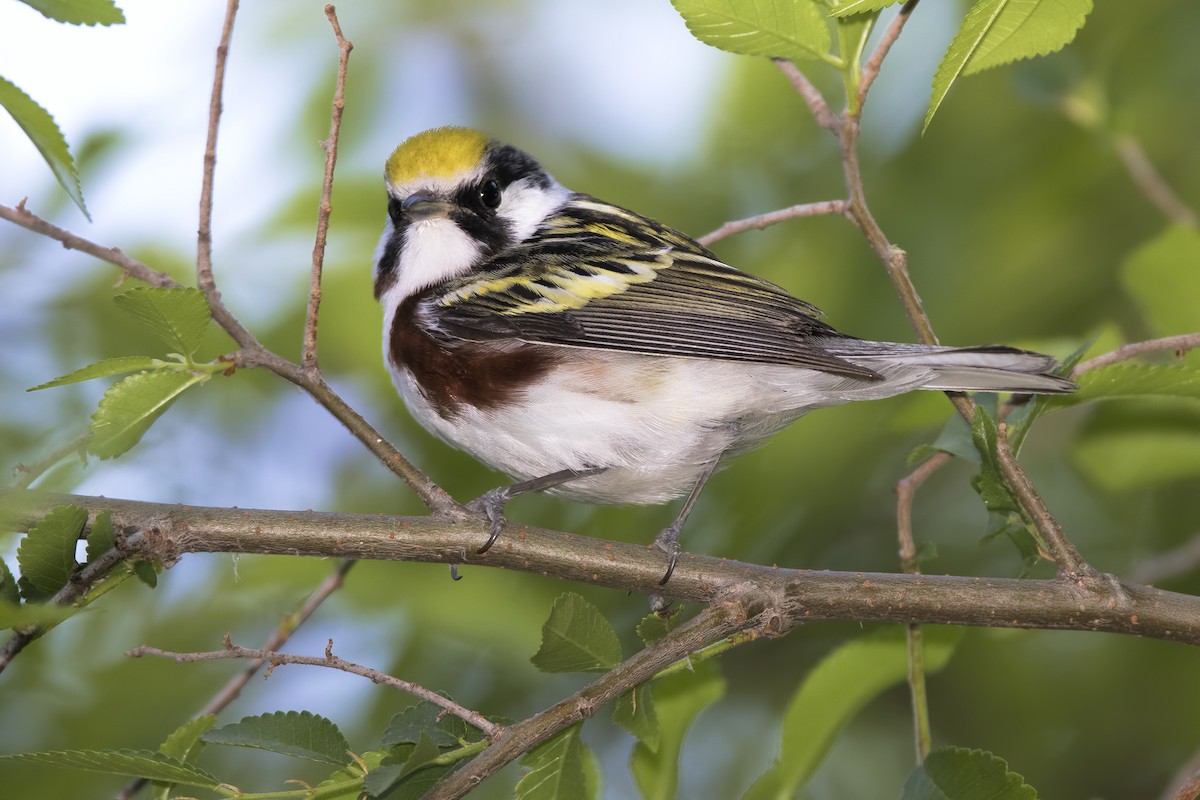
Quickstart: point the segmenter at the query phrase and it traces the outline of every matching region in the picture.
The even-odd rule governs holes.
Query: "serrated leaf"
[[[52,594],[67,584],[76,565],[75,554],[77,543],[87,521],[87,510],[71,505],[63,505],[53,509],[31,528],[18,547],[17,558],[22,577],[41,593]]]
[[[91,26],[121,24],[125,22],[124,13],[110,0],[20,0],[52,20],[72,24],[81,24]]]
[[[1075,393],[1047,398],[1049,408],[1063,407],[1101,400],[1142,398],[1149,397],[1171,397],[1200,399],[1200,366],[1189,364],[1166,364],[1118,363],[1085,372],[1078,380],[1079,388]]]
[[[436,745],[443,747],[458,746],[463,741],[477,741],[484,737],[481,731],[469,726],[458,717],[447,714],[443,716],[443,709],[430,702],[424,701],[418,704],[407,707],[392,717],[381,739],[381,745],[388,746],[405,743],[417,744],[423,735],[429,736]]]
[[[341,765],[349,762],[349,744],[335,724],[327,718],[304,711],[270,713],[243,719],[204,734],[202,740],[209,743],[262,749],[304,759]]]
[[[118,307],[137,320],[162,341],[174,352],[190,357],[200,345],[211,318],[211,310],[207,300],[200,290],[190,287],[167,288],[155,287],[139,287],[115,296],[114,301]]]
[[[12,628],[23,628],[32,626],[47,627],[57,625],[77,612],[76,607],[37,603],[26,603],[20,604],[6,596],[0,596],[0,630]],[[13,580],[13,590],[16,591],[16,582]]]
[[[1057,51],[1069,44],[1084,24],[1087,16],[1092,10],[1092,0],[1006,0],[988,31],[972,54],[963,70],[963,75],[971,75],[987,69],[1021,60],[1044,56]]]
[[[116,542],[115,532],[111,520],[111,511],[103,510],[96,515],[87,537],[87,562],[91,562],[104,553],[112,549]]]
[[[931,100],[924,124],[925,130],[959,74],[972,74],[993,66],[1056,51],[1071,41],[1091,10],[1091,0],[978,0],[968,12],[935,73]]]
[[[9,569],[6,562],[0,557],[0,603],[5,603],[17,606],[20,602],[20,593],[16,579]],[[2,627],[11,627],[7,625]]]
[[[216,718],[214,714],[206,714],[183,723],[166,737],[159,748],[159,752],[182,762],[186,762],[192,759],[202,746],[201,736],[211,730],[215,726]]]
[[[144,778],[212,789],[219,785],[218,781],[206,771],[195,766],[183,764],[168,756],[145,750],[84,750],[56,751],[0,755],[0,759],[6,759],[36,763],[41,765]]]
[[[784,717],[780,756],[772,767],[752,785],[743,800],[765,800],[770,797],[792,797],[817,769],[838,733],[867,703],[890,687],[906,679],[908,668],[907,643],[903,629],[891,627],[841,645],[825,657],[805,676],[789,702]],[[923,634],[926,674],[936,673],[946,665],[962,635],[961,629],[925,625]]]
[[[216,720],[215,715],[207,714],[188,721],[170,733],[159,747],[158,752],[182,763],[193,761],[204,748],[204,742],[200,741],[200,736],[214,727]],[[163,781],[153,781],[152,785],[156,800],[168,800],[175,783]]]
[[[656,642],[676,627],[682,619],[682,612],[681,608],[675,608],[666,617],[656,613],[650,613],[639,622],[635,629],[637,634],[644,644],[650,645]]]
[[[672,4],[682,17],[693,36],[700,41],[728,52],[747,55],[801,59],[826,58],[832,45],[824,9],[814,0],[757,0],[753,3],[742,0],[672,0]]]
[[[1009,489],[994,470],[984,468],[971,479],[971,484],[978,494],[988,510],[994,512],[1017,512],[1019,508]]]
[[[726,682],[715,660],[707,660],[693,665],[693,670],[679,672],[653,681],[654,701],[660,730],[658,749],[653,751],[641,741],[635,744],[631,759],[631,767],[637,786],[646,800],[670,800],[677,795],[679,760],[685,736],[698,715],[725,694]]]
[[[520,764],[531,770],[521,777],[516,787],[515,796],[518,800],[583,800],[590,798],[584,764],[584,747],[579,737],[579,724],[565,730],[533,749],[522,758]]]
[[[194,374],[186,371],[163,370],[137,373],[120,380],[106,391],[92,417],[88,447],[90,452],[102,459],[117,457],[134,446],[158,417],[162,415],[179,396],[190,387],[209,379],[209,373]]]
[[[648,683],[636,687],[622,696],[615,702],[612,714],[612,720],[628,731],[653,752],[659,749],[661,734],[654,706],[652,684]]]
[[[905,782],[901,800],[1036,800],[1037,792],[1023,780],[1022,776],[1009,770],[1005,761],[986,751],[951,747],[936,750],[930,753],[921,765],[916,767]]]
[[[15,85],[0,76],[0,106],[6,109],[43,157],[58,181],[87,218],[91,219],[85,204],[76,167],[66,141],[52,116]]]
[[[831,14],[839,18],[847,16],[879,11],[890,6],[903,2],[903,0],[847,0],[847,2],[839,3],[831,10]]]
[[[48,382],[32,387],[26,390],[30,392],[74,383],[112,375],[154,369],[165,364],[161,360],[147,356],[128,356],[101,360],[92,364]]]
[[[369,772],[383,767],[384,760],[392,754],[389,750],[375,750],[359,754],[359,760],[331,772],[327,778],[314,787],[313,795],[324,800],[361,800],[365,783],[362,769],[363,765]],[[398,794],[389,795],[388,800],[399,800]],[[363,762],[361,767],[359,761]]]
[[[1185,225],[1177,225],[1168,228],[1128,256],[1121,268],[1121,281],[1126,290],[1134,299],[1151,331],[1158,337],[1200,331],[1200,303],[1195,302],[1200,294],[1200,231]]]
[[[618,638],[611,625],[597,607],[578,594],[565,593],[556,599],[548,619],[542,628],[542,645],[530,661],[540,670],[549,673],[564,672],[601,672],[609,670],[621,661],[622,653]]]

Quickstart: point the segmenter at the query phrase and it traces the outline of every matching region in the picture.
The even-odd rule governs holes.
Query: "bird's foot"
[[[469,511],[485,516],[490,524],[490,533],[486,543],[475,552],[482,555],[490,550],[497,540],[506,523],[506,518],[504,512],[505,506],[512,496],[511,486],[501,486],[486,492],[468,503],[466,507]]]

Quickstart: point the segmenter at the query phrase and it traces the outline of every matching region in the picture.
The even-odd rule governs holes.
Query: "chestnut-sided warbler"
[[[658,504],[688,493],[678,518],[654,542],[668,557],[664,584],[674,567],[681,527],[705,482],[718,465],[754,447],[811,409],[924,389],[950,391],[1069,392],[1074,384],[1050,373],[1057,363],[1049,356],[1001,346],[959,348],[869,341],[841,334],[820,319],[819,310],[767,281],[728,266],[695,240],[646,217],[560,185],[527,153],[473,130],[445,126],[414,135],[397,147],[385,164],[388,217],[375,262],[374,293],[384,306],[383,351],[395,385],[414,418],[433,434],[519,482],[487,493],[472,504],[491,519],[491,536],[479,552],[488,550],[502,530],[504,503],[514,495],[534,489],[585,503]]]

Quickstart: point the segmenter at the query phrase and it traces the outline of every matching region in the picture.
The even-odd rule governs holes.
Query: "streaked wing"
[[[818,318],[818,310],[769,282],[727,266],[693,240],[641,216],[575,194],[552,223],[553,235],[539,235],[426,299],[422,305],[445,335],[474,341],[515,338],[531,342],[642,353],[784,364],[868,379],[879,377],[875,372],[824,351],[810,337],[843,337]]]

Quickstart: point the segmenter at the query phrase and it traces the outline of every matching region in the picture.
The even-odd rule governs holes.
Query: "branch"
[[[1078,364],[1072,372],[1071,377],[1076,378],[1089,371],[1153,352],[1164,351],[1174,351],[1181,357],[1187,351],[1200,347],[1200,332],[1166,337],[1123,345],[1111,351]]]
[[[424,796],[425,800],[451,800],[465,796],[481,782],[535,746],[562,731],[591,717],[599,707],[619,697],[634,687],[651,679],[662,670],[706,645],[753,626],[769,628],[773,635],[783,632],[767,598],[762,598],[759,603],[723,604],[707,608],[654,644],[643,649],[570,697],[521,722],[508,726],[497,740],[477,757],[445,778]],[[759,609],[757,614],[746,614],[744,609],[753,605]]]
[[[435,483],[426,476],[351,407],[318,375],[311,375],[299,366],[275,354],[263,346],[222,304],[213,308],[213,319],[243,347],[233,358],[234,366],[241,368],[263,368],[297,385],[334,416],[384,464],[406,483],[431,510],[452,516],[467,516],[466,512]],[[169,276],[126,255],[118,249],[101,246],[58,227],[20,207],[13,209],[0,204],[0,217],[27,229],[61,242],[67,247],[85,252],[120,268],[127,274],[156,286],[173,288],[181,286]]]
[[[276,666],[292,664],[325,667],[368,678],[374,683],[394,688],[435,704],[485,733],[489,739],[494,740],[504,731],[504,727],[488,720],[480,713],[466,708],[443,696],[418,684],[398,678],[368,667],[333,656],[331,639],[329,640],[323,658],[283,653],[268,649],[252,649],[234,645],[227,633],[225,637],[225,649],[218,651],[183,653],[168,651],[144,645],[135,648],[126,654],[131,657],[159,656],[173,659],[177,663],[184,663],[231,658],[252,659],[257,662],[270,664],[271,672]]]
[[[32,464],[27,464],[18,463],[14,468],[14,474],[17,476],[13,483],[13,488],[22,489],[29,488],[33,482],[63,459],[73,454],[78,453],[81,460],[86,464],[86,447],[91,434],[85,433],[75,437]]]
[[[238,8],[238,0],[228,0],[221,34],[217,49],[212,90],[210,96],[208,126],[204,154],[197,241],[197,274],[198,286],[208,295],[212,305],[215,298],[219,302],[212,270],[212,237],[211,232],[217,137],[222,109],[222,99],[225,69],[234,21]]]
[[[95,513],[108,509],[118,530],[142,532],[133,555],[172,562],[188,552],[254,553],[493,566],[587,584],[710,604],[752,591],[785,597],[782,615],[789,620],[843,619],[1001,627],[1105,631],[1200,644],[1200,598],[1117,581],[1030,580],[778,569],[684,553],[669,584],[659,587],[663,559],[651,547],[510,523],[498,545],[481,556],[474,551],[488,538],[489,524],[481,518],[454,520],[439,516],[404,517],[196,507],[2,489],[0,498],[17,526],[29,525],[57,505],[72,503]]]
[[[919,0],[908,0],[891,23],[877,45],[875,50],[863,69],[861,82],[857,94],[857,107],[861,116],[868,92],[878,75],[883,61],[900,34],[915,8]]]
[[[1135,184],[1152,204],[1156,206],[1173,223],[1189,226],[1195,228],[1198,224],[1197,214],[1177,196],[1149,159],[1137,139],[1129,135],[1115,135],[1113,139],[1113,145]]]
[[[772,61],[788,79],[792,86],[805,102],[817,123],[822,127],[836,134],[841,124],[840,116],[832,111],[821,93],[792,61],[782,58],[771,58]]]
[[[734,234],[753,229],[761,230],[789,219],[804,217],[839,214],[843,216],[846,212],[846,202],[842,200],[833,200],[796,205],[740,220],[727,222],[717,229],[696,239],[701,244],[706,246]]]
[[[260,649],[274,651],[283,646],[291,637],[311,616],[329,596],[343,586],[346,575],[356,562],[352,560],[343,560],[335,571],[329,575],[305,601],[298,610],[284,618]],[[218,713],[235,700],[253,677],[266,663],[266,659],[254,659],[212,696],[208,702],[195,714],[194,718]],[[146,778],[136,778],[128,783],[116,796],[116,800],[129,800],[149,782]]]
[[[312,375],[317,374],[317,334],[323,264],[331,209],[331,197],[338,142],[345,103],[344,96],[345,84],[349,55],[354,45],[344,38],[333,5],[325,5],[325,12],[331,23],[339,49],[339,61],[331,117],[329,138],[322,143],[326,153],[326,159],[312,260],[309,295],[302,351],[302,365]]]

